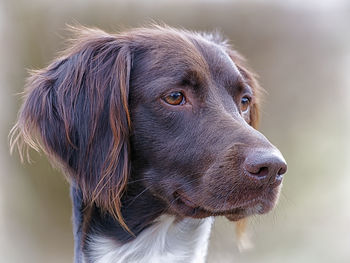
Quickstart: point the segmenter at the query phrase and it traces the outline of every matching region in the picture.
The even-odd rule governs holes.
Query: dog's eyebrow
[[[246,81],[240,72],[232,71],[230,67],[230,69],[225,68],[227,69],[221,74],[221,80],[223,84],[226,88],[233,89],[240,89],[244,88],[247,84]]]
[[[189,86],[193,88],[195,90],[197,90],[206,86],[207,79],[205,74],[195,69],[191,69],[193,70],[187,70],[182,76],[180,85],[185,86]]]
[[[253,94],[252,88],[250,86],[241,74],[240,76],[228,77],[225,79],[224,84],[225,87],[233,97],[239,94]]]
[[[240,92],[243,93],[248,93],[252,95],[253,93],[252,88],[246,83],[245,82],[243,86],[241,86],[241,88]]]

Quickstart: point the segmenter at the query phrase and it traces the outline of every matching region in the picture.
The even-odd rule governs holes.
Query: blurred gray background
[[[0,262],[72,262],[73,252],[73,238],[71,232],[71,208],[68,185],[61,174],[50,167],[45,157],[33,153],[34,164],[21,164],[17,154],[9,156],[7,135],[16,118],[20,103],[20,96],[14,94],[22,92],[28,69],[38,69],[47,65],[64,46],[64,40],[67,35],[65,24],[80,23],[87,26],[96,26],[108,31],[114,31],[144,24],[151,21],[162,21],[170,25],[195,30],[209,31],[219,29],[248,60],[251,67],[259,74],[261,83],[267,92],[264,97],[261,130],[283,153],[289,165],[280,202],[277,209],[269,215],[251,218],[248,232],[254,245],[252,250],[238,252],[234,231],[234,225],[224,219],[217,219],[211,238],[208,262],[257,262],[262,263],[287,262],[350,262],[350,27],[350,1],[333,0],[323,1],[258,1],[208,1],[145,1],[50,1],[0,0],[0,137],[2,146],[0,150]]]

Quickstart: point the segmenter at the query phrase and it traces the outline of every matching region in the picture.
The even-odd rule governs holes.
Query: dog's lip
[[[186,211],[187,210],[191,211],[196,217],[215,216],[224,216],[228,217],[228,219],[232,221],[236,221],[253,214],[258,214],[256,213],[262,214],[266,213],[272,209],[275,205],[275,201],[265,195],[261,195],[255,198],[251,199],[232,207],[229,209],[220,209],[216,210],[207,208],[197,204],[190,200],[185,193],[180,193],[176,191],[174,194],[174,197],[177,202],[179,206],[183,206],[187,207]],[[201,216],[202,213],[205,216]]]
[[[201,206],[197,205],[188,198],[185,194],[181,193],[180,194],[177,190],[173,195],[175,200],[181,201],[183,203],[187,206],[194,209],[199,207]]]

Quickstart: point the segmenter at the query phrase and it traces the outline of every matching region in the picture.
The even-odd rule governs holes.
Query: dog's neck
[[[133,240],[124,244],[119,244],[114,240],[110,238],[102,236],[94,236],[90,237],[87,246],[88,253],[85,256],[86,261],[82,262],[110,263],[135,262],[142,263],[158,263],[167,262],[177,263],[184,262],[203,263],[205,259],[210,231],[212,222],[212,218],[202,219],[193,219],[187,218],[180,221],[176,221],[175,217],[167,215],[162,215],[148,228],[143,231]]]
[[[127,232],[115,221],[109,217],[101,216],[98,209],[91,213],[90,221],[88,227],[92,230],[85,232],[83,238],[82,229],[86,228],[84,220],[81,195],[80,191],[72,187],[73,213],[73,228],[75,239],[75,263],[108,263],[131,262],[153,262],[157,263],[166,262],[189,262],[198,263],[205,262],[209,237],[213,218],[199,219],[185,218],[180,220],[171,215],[159,214],[156,209],[154,213],[148,213],[150,217],[141,217],[137,215],[138,211],[146,211],[151,208],[145,207],[140,210],[141,200],[133,202],[129,208],[128,206],[128,211],[135,211],[129,216],[133,218],[132,222],[126,213],[126,221],[131,230],[136,236],[135,238]]]

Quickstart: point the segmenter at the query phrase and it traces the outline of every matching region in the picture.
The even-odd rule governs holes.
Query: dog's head
[[[146,191],[165,204],[166,212],[178,215],[199,218],[215,215],[224,215],[234,221],[255,213],[265,213],[273,207],[278,197],[283,175],[286,171],[286,164],[281,154],[262,134],[255,130],[258,120],[258,100],[259,88],[253,74],[243,66],[243,59],[217,36],[197,34],[165,27],[155,27],[147,29],[137,29],[115,35],[111,35],[98,30],[80,29],[80,36],[65,54],[43,70],[34,73],[27,86],[26,95],[14,132],[14,142],[22,148],[23,143],[36,148],[41,147],[81,189],[86,203],[93,203],[121,220],[121,198],[127,187],[128,181],[137,182],[141,185],[140,193]]]

